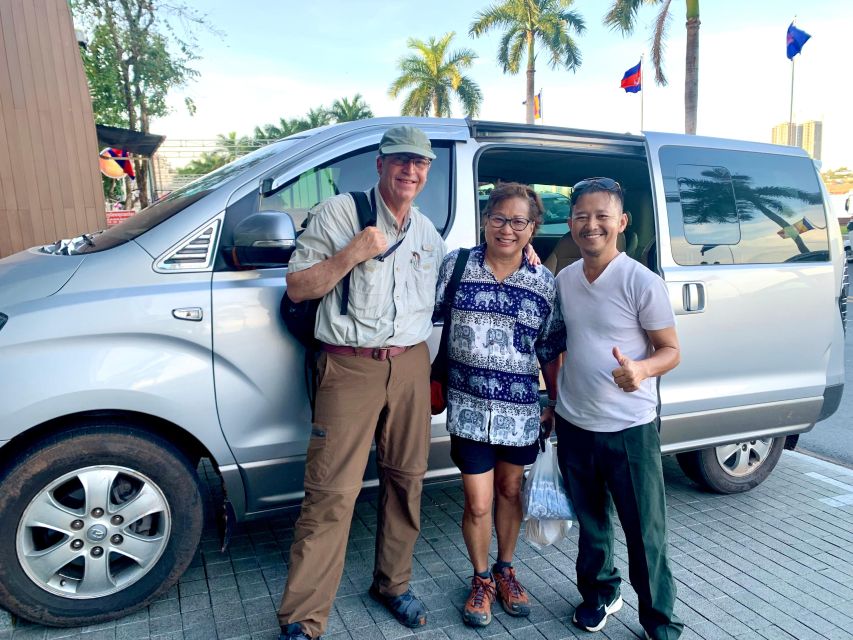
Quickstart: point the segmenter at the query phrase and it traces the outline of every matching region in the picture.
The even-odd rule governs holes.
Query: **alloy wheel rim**
[[[25,573],[37,586],[55,595],[73,599],[90,599],[104,597],[122,590],[145,576],[161,557],[168,543],[172,524],[172,517],[168,502],[162,491],[151,479],[137,471],[122,466],[101,465],[82,468],[65,474],[42,489],[27,506],[18,525],[16,536],[17,557]]]
[[[716,458],[721,469],[730,476],[741,478],[746,477],[756,472],[768,457],[771,451],[773,438],[766,438],[719,446],[715,448]]]

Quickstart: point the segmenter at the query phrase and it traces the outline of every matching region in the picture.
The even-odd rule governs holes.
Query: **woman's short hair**
[[[488,215],[495,206],[504,201],[513,198],[517,198],[526,199],[529,204],[529,211],[528,216],[534,223],[533,235],[535,234],[542,223],[544,218],[544,207],[541,198],[530,186],[516,182],[504,182],[498,184],[490,193],[487,203],[483,212],[483,216]]]

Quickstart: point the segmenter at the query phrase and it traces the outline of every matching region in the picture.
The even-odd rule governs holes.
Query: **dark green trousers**
[[[576,566],[579,591],[585,602],[598,605],[611,603],[620,588],[620,573],[613,563],[613,532],[611,497],[626,536],[630,581],[638,596],[640,623],[653,640],[674,640],[681,635],[683,625],[673,612],[677,589],[667,560],[666,539],[666,505],[661,463],[659,434],[654,423],[633,427],[614,433],[601,433],[584,430],[557,416],[556,429],[558,440],[557,455],[568,493],[573,503],[579,528],[579,549]]]

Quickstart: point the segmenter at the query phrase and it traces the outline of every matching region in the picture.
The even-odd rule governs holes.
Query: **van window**
[[[661,148],[660,155],[674,260],[681,265],[716,264],[750,264],[825,261],[829,259],[825,209],[816,172],[810,159],[764,153],[668,146]]]
[[[342,193],[359,190],[367,190],[377,182],[376,160],[377,145],[307,170],[288,182],[273,194],[262,198],[260,205],[261,210],[284,211],[291,215],[297,230],[306,226],[309,210],[324,199]],[[439,233],[443,232],[448,222],[450,209],[450,165],[451,151],[449,147],[433,146],[436,156],[429,171],[427,184],[415,202],[420,211],[432,221]]]

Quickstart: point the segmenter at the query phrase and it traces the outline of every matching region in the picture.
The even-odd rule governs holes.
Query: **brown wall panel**
[[[104,205],[97,159],[98,148],[90,99],[67,0],[0,0],[0,191],[0,257],[33,246],[105,227]]]

